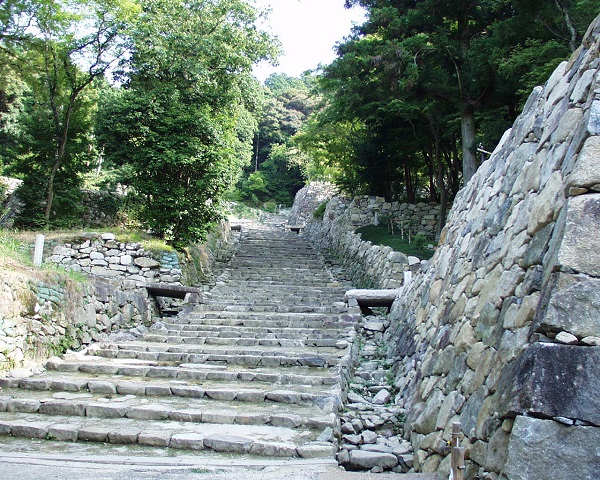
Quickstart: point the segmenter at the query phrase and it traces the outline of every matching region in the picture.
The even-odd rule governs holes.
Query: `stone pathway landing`
[[[73,442],[93,442],[247,454],[265,457],[334,457],[334,432],[339,431],[338,411],[341,405],[356,321],[361,317],[358,308],[349,308],[343,303],[344,291],[324,266],[322,259],[301,236],[274,227],[253,225],[242,232],[239,251],[202,304],[157,323],[136,341],[96,344],[84,352],[50,359],[43,374],[26,378],[0,378],[0,435]]]

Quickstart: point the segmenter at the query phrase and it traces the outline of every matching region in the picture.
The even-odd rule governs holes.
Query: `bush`
[[[428,242],[428,238],[423,235],[416,235],[413,239],[414,246],[418,249],[424,249]]]
[[[316,219],[323,219],[324,215],[328,202],[329,201],[324,201],[317,207],[313,213],[313,217]]]

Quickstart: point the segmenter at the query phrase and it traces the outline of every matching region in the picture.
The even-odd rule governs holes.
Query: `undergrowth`
[[[409,255],[415,256],[421,259],[429,259],[433,256],[434,250],[430,249],[423,245],[425,242],[413,240],[410,244],[407,239],[403,238],[399,235],[392,235],[387,228],[382,226],[364,226],[356,230],[356,233],[360,233],[363,241],[369,241],[376,245],[383,245],[388,246],[397,251]]]

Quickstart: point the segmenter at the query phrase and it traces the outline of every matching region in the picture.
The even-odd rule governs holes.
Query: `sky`
[[[282,45],[283,53],[279,60],[279,66],[273,67],[264,62],[255,67],[254,74],[262,83],[271,73],[284,73],[293,77],[299,77],[304,71],[317,68],[319,64],[327,65],[333,61],[336,57],[334,49],[335,44],[350,34],[353,22],[360,25],[364,19],[364,10],[357,8],[349,10],[344,8],[344,0],[255,0],[256,6],[260,9],[271,6],[272,11],[267,22],[262,28],[278,37]]]

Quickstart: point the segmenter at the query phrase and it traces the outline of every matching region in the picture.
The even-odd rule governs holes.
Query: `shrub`
[[[313,213],[313,217],[316,219],[323,219],[324,215],[328,202],[329,201],[324,201],[317,207]]]

